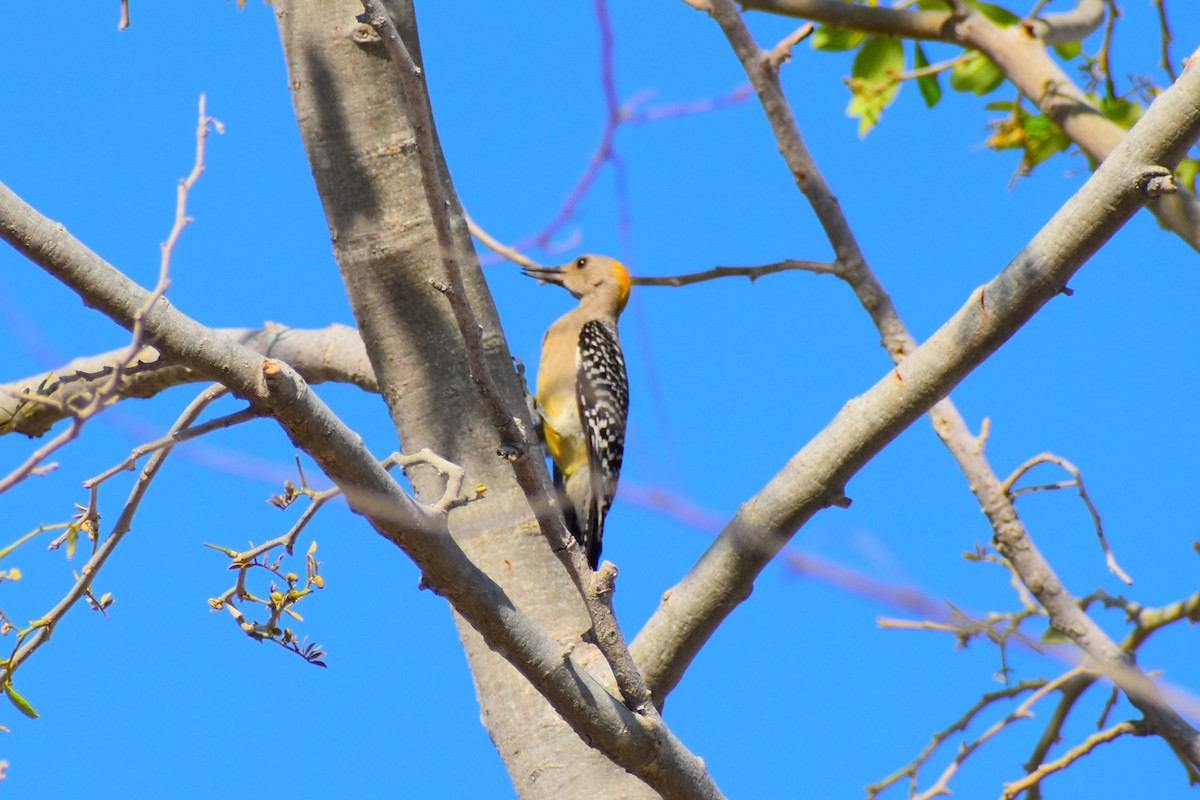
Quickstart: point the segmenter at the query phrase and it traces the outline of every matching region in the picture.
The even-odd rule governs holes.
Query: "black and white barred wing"
[[[583,325],[579,341],[577,383],[577,395],[581,420],[588,449],[590,478],[595,501],[588,527],[592,530],[599,531],[616,491],[623,458],[629,399],[628,383],[625,363],[616,332],[598,320],[590,320]]]

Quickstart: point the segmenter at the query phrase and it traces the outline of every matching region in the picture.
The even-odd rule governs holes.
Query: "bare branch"
[[[855,399],[736,515],[689,575],[674,588],[634,642],[634,652],[656,694],[668,692],[719,622],[747,596],[755,576],[799,526],[842,494],[842,486],[872,456],[926,409],[932,412],[935,427],[962,465],[994,528],[1002,550],[1060,628],[1098,661],[1176,749],[1200,759],[1200,736],[1170,707],[1113,642],[1077,607],[1029,538],[982,456],[982,437],[972,437],[953,405],[940,401],[967,372],[989,355],[1058,292],[1099,246],[1146,201],[1173,186],[1169,172],[1200,134],[1200,69],[1186,69],[1177,84],[1158,98],[1142,120],[1084,186],[994,280],[974,292],[962,309],[918,349],[863,259],[836,204],[807,153],[775,76],[763,67],[762,56],[731,0],[712,0],[712,14],[727,35],[761,99],[784,156],[824,226],[850,282],[881,331],[887,351],[903,363],[868,392]]]
[[[410,455],[395,453],[383,462],[386,469],[393,464],[398,465],[405,469],[418,464],[425,464],[434,468],[446,481],[445,489],[442,497],[429,506],[437,513],[448,513],[460,500],[460,494],[463,485],[465,472],[461,466],[452,463],[426,448]]]
[[[29,436],[41,436],[60,420],[80,412],[104,386],[108,388],[107,404],[130,398],[147,398],[173,387],[207,380],[204,376],[182,365],[163,359],[154,347],[144,346],[131,359],[115,380],[117,363],[128,356],[128,348],[76,359],[47,373],[0,385],[0,434],[19,433]],[[290,364],[310,385],[325,382],[351,383],[366,391],[378,393],[378,385],[361,339],[353,328],[338,324],[315,330],[292,329],[269,322],[264,329],[222,329],[216,333],[261,354],[271,356]]]
[[[50,639],[56,626],[79,600],[89,595],[94,581],[109,557],[132,527],[133,519],[150,485],[173,448],[173,444],[168,444],[155,452],[141,473],[112,530],[102,544],[98,546],[78,574],[76,582],[65,596],[43,616],[18,632],[13,651],[8,659],[0,662],[0,686],[9,686],[16,670],[35,652]],[[172,428],[173,433],[187,428],[213,400],[225,393],[223,387],[215,386],[204,391],[188,406]],[[94,510],[86,513],[95,526]]]
[[[845,3],[840,0],[746,0],[745,8],[817,21],[832,26],[890,36],[943,41],[978,50],[992,60],[1008,79],[1097,163],[1104,160],[1126,133],[1101,113],[1047,52],[1047,46],[1082,40],[1099,26],[1104,20],[1104,0],[1079,0],[1074,10],[1002,29],[976,9],[964,5],[960,12],[910,11]],[[1194,248],[1200,250],[1200,200],[1181,187],[1170,196],[1155,199],[1149,206],[1161,222]]]
[[[836,0],[747,0],[741,4],[746,9],[808,19],[831,26],[890,36],[955,43],[961,43],[956,25],[962,22],[960,13],[917,10],[901,10],[884,7],[852,4]],[[1072,11],[1047,15],[1025,22],[1030,31],[1050,45],[1064,44],[1082,41],[1099,27],[1104,17],[1104,0],[1080,0]]]
[[[25,461],[0,480],[0,494],[24,480],[36,471],[41,463],[55,452],[78,437],[84,424],[84,417],[77,416],[73,418],[71,426],[62,432],[52,440],[36,450],[27,457]]]
[[[256,409],[250,408],[217,418],[203,424],[176,431],[172,431],[157,440],[137,446],[125,460],[100,474],[84,482],[84,488],[92,489],[122,471],[132,471],[139,459],[146,455],[217,430],[221,430],[262,417],[262,413]]]
[[[1012,475],[1000,485],[1013,501],[1022,494],[1042,490],[1076,487],[1092,518],[1098,539],[1102,547],[1109,570],[1128,585],[1133,584],[1132,580],[1118,564],[1105,536],[1100,516],[1086,489],[1079,469],[1069,461],[1049,453],[1043,453],[1022,464]],[[1056,464],[1072,475],[1072,480],[1051,485],[1028,487],[1013,490],[1013,486],[1027,471],[1040,464],[1045,463]]]
[[[783,261],[765,265],[748,267],[730,266],[719,266],[703,271],[675,276],[633,277],[632,284],[640,286],[657,286],[678,287],[726,277],[746,277],[752,282],[763,276],[788,271],[803,271],[821,274],[838,274],[839,268],[834,263],[788,259]]]
[[[1173,41],[1173,36],[1168,19],[1164,0],[1151,0],[1158,13],[1160,28],[1160,44],[1161,58],[1160,65],[1168,74],[1173,83],[1177,78],[1177,73],[1170,52],[1170,46]]]
[[[678,287],[725,277],[746,277],[753,282],[762,276],[787,271],[804,271],[822,274],[839,274],[840,270],[835,263],[788,259],[783,261],[765,265],[749,267],[727,266],[718,266],[708,270],[675,276],[634,276],[631,284],[639,286],[659,286]],[[502,243],[493,237],[473,220],[468,217],[471,234],[490,249],[507,259],[524,267],[537,268],[540,264],[517,249]]]
[[[1114,741],[1124,735],[1143,736],[1149,733],[1141,722],[1131,720],[1120,723],[1105,730],[1091,735],[1082,742],[1055,761],[1043,764],[1021,779],[1005,785],[1001,800],[1012,800],[1053,773],[1064,769],[1090,753],[1099,745]]]
[[[643,779],[660,792],[719,796],[719,790],[703,768],[696,769],[696,762],[667,729],[628,650],[610,603],[617,569],[607,564],[596,574],[588,568],[585,556],[566,529],[552,496],[529,460],[529,454],[541,452],[518,416],[508,409],[488,370],[480,328],[466,299],[458,264],[452,258],[443,257],[449,286],[436,286],[449,300],[466,347],[472,378],[509,453],[517,481],[528,498],[544,536],[579,589],[592,622],[595,642],[607,661],[627,707],[645,719],[653,733],[669,743],[663,754],[674,753],[664,765],[668,769],[652,772],[637,765],[610,745],[601,748],[609,757]],[[380,33],[403,79],[407,104],[414,115],[423,180],[430,206],[442,208],[437,182],[438,165],[433,161],[436,144],[427,134],[432,125],[424,85],[387,11],[370,0],[362,0],[366,13],[363,18]],[[448,254],[453,246],[448,221],[438,212],[434,218],[440,245]],[[616,91],[609,85],[610,96]]]
[[[472,235],[490,249],[499,255],[523,267],[530,268],[537,268],[543,266],[514,247],[503,244],[493,237],[473,220],[470,216],[466,214],[469,230]]]
[[[348,429],[287,366],[242,348],[164,304],[157,304],[146,318],[146,328],[164,357],[221,381],[235,393],[276,419],[287,433],[345,493],[350,506],[369,520],[375,530],[405,551],[421,569],[427,586],[444,598],[477,629],[489,646],[512,664],[595,744],[625,752],[640,770],[653,772],[654,783],[706,775],[702,763],[674,741],[652,734],[640,717],[616,702],[591,674],[563,655],[562,647],[511,602],[506,593],[465,555],[449,533],[444,516],[429,513],[404,492],[371,455],[361,438]],[[132,327],[134,314],[149,294],[94,254],[58,225],[41,216],[0,183],[0,235],[123,327]],[[684,777],[663,766],[664,762],[679,764]],[[690,796],[719,797],[719,793],[698,792]],[[687,797],[687,793],[671,790],[671,797]]]
[[[985,694],[958,719],[947,727],[933,734],[930,742],[908,765],[878,782],[866,787],[867,796],[870,800],[892,785],[905,778],[909,778],[914,794],[916,789],[918,773],[939,748],[953,735],[965,731],[978,715],[1000,701],[1011,699],[1028,692],[1044,690],[1049,683],[1047,679],[1039,678],[1025,681]]]
[[[1048,694],[1090,670],[1078,667],[1048,682],[1035,691],[1013,711],[991,726],[972,742],[963,744],[959,749],[954,759],[944,770],[936,782],[923,792],[914,795],[914,800],[928,800],[948,793],[948,784],[964,761],[990,739],[1015,722],[1032,717],[1030,710],[1034,705]]]

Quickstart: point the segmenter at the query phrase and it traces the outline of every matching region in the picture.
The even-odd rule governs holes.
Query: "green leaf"
[[[26,716],[32,719],[37,719],[39,715],[29,702],[24,698],[9,684],[4,687],[4,691],[15,708]]]
[[[854,49],[867,39],[867,34],[859,31],[840,29],[822,25],[815,32],[811,38],[811,49],[836,52]]]
[[[231,558],[235,558],[240,554],[234,550],[209,543],[202,543],[204,547],[216,550]]]
[[[848,83],[853,94],[847,109],[848,116],[859,119],[859,135],[864,138],[879,121],[883,111],[894,99],[900,88],[895,76],[904,69],[904,55],[903,44],[898,40],[885,37],[871,37],[861,48],[855,58],[852,67],[852,76]]]
[[[1056,125],[1042,116],[1032,116],[1025,119],[1025,164],[1030,170],[1058,153],[1066,150],[1073,144],[1068,136]]]
[[[987,94],[999,87],[1004,81],[1004,75],[987,57],[979,56],[957,64],[951,70],[949,80],[950,86],[957,91],[982,96]]]
[[[991,125],[992,132],[987,141],[988,147],[995,150],[1021,149],[1024,153],[1022,163],[1026,173],[1058,153],[1068,149],[1072,143],[1063,131],[1044,116],[1032,115],[1022,109],[1014,116],[1011,112],[1006,118]]]
[[[858,90],[852,84],[851,88],[854,93],[847,107],[846,116],[859,119],[858,135],[864,138],[874,126],[879,122],[884,105],[882,98],[878,95],[865,94]]]
[[[1127,130],[1140,118],[1144,111],[1141,105],[1127,100],[1104,97],[1099,100],[1098,105],[1102,113],[1109,119],[1121,127]]]
[[[940,84],[936,75],[924,75],[916,79],[919,90],[928,108],[933,108],[940,101],[942,94]],[[929,64],[926,54],[919,43],[914,43],[915,47],[914,58],[914,68],[918,70],[927,68]]]
[[[974,0],[968,0],[969,4],[979,10],[981,14],[992,22],[1001,27],[1010,27],[1021,21],[1021,18],[1004,8],[999,6]]]
[[[893,79],[892,75],[903,71],[904,65],[903,43],[899,40],[887,37],[870,37],[855,56],[851,73],[852,77],[874,84],[881,84]]]
[[[1072,641],[1065,633],[1053,627],[1048,627],[1042,635],[1042,641],[1047,644],[1070,644]]]
[[[1082,44],[1079,42],[1070,42],[1054,46],[1054,50],[1063,60],[1070,61],[1082,54]]]
[[[79,529],[78,523],[72,523],[68,528],[65,541],[66,548],[65,553],[68,560],[72,560],[75,554],[77,548]]]

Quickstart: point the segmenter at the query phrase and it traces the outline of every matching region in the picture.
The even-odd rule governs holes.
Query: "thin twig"
[[[1144,736],[1147,732],[1143,722],[1130,720],[1122,722],[1103,731],[1092,734],[1057,760],[1040,765],[1037,769],[1018,780],[1005,785],[1001,800],[1011,800],[1052,774],[1065,768],[1087,755],[1099,745],[1111,742],[1125,735]]]
[[[764,67],[758,47],[732,0],[709,0],[710,13],[722,28],[753,84],[777,138],[780,151],[834,246],[842,277],[849,282],[881,332],[883,344],[898,366],[893,377],[914,391],[913,376],[935,374],[940,389],[951,390],[961,374],[980,360],[960,364],[944,355],[948,341],[979,333],[979,309],[984,309],[997,347],[1040,308],[1060,282],[1021,285],[1019,276],[1034,259],[1044,271],[1053,260],[1063,283],[1083,265],[1083,247],[1053,251],[1067,257],[1050,256],[1049,241],[1059,241],[1101,191],[1105,197],[1104,221],[1119,222],[1109,209],[1122,195],[1128,202],[1119,221],[1127,220],[1150,196],[1143,192],[1124,194],[1116,178],[1124,167],[1134,167],[1126,150],[1095,173],[1088,185],[1053,218],[1010,265],[988,285],[975,292],[960,311],[920,351],[885,291],[868,267],[834,197],[807,150],[776,75]],[[1050,615],[1052,623],[1095,659],[1176,750],[1200,764],[1200,734],[1173,709],[1149,679],[1086,614],[1082,611],[1033,542],[960,413],[942,391],[929,410],[935,429],[955,456],[992,525],[1000,549]],[[734,593],[749,585],[776,548],[758,534],[761,523],[740,512],[729,524],[696,570],[673,590],[633,643],[640,663],[644,664],[657,697],[669,693],[707,637],[741,599]],[[768,532],[780,542],[827,502],[828,486],[819,478],[841,481],[854,472],[841,461],[841,472],[807,470],[801,491],[790,472],[801,461],[810,467],[834,457],[855,461],[845,444],[831,449],[826,439],[850,435],[849,415],[843,413],[815,440],[803,449],[767,489],[788,478],[791,495],[805,500],[772,510],[789,520],[786,530]],[[1176,85],[1160,96],[1146,113],[1172,128],[1181,127],[1193,138],[1197,127],[1191,95],[1200,80],[1194,70],[1185,70]],[[1148,146],[1156,154],[1149,159],[1174,159],[1174,151],[1144,122],[1129,134],[1128,146]],[[823,10],[914,20],[921,14],[822,2]],[[864,405],[887,394],[892,386],[885,380],[854,402]],[[716,593],[701,578],[719,574],[727,589]],[[1036,302],[1018,307],[1008,301],[1017,296]],[[746,7],[771,8],[772,4],[755,0]],[[987,35],[1001,35],[993,26],[985,25]],[[997,289],[1005,310],[997,311]],[[980,48],[993,42],[975,41]]]
[[[640,286],[655,286],[678,287],[721,278],[734,277],[746,277],[752,282],[763,276],[788,271],[804,271],[819,274],[838,274],[838,267],[835,263],[787,259],[787,260],[759,266],[744,267],[734,266],[718,266],[703,271],[673,276],[650,276],[633,277],[632,284]]]
[[[1079,675],[1061,687],[1059,700],[1029,758],[1022,767],[1028,772],[1032,772],[1044,762],[1051,749],[1060,741],[1063,727],[1078,701],[1087,690],[1098,681],[1100,675],[1092,673]]]
[[[753,282],[762,276],[788,271],[804,271],[820,274],[840,274],[837,263],[788,259],[779,262],[758,266],[717,266],[707,270],[674,276],[634,276],[631,281],[635,286],[679,287],[721,278],[734,277],[745,277]],[[468,215],[467,220],[471,234],[490,249],[505,258],[523,267],[536,268],[543,266],[513,246],[504,244],[490,234]]]
[[[1112,47],[1115,33],[1115,22],[1120,13],[1114,0],[1108,0],[1109,12],[1106,22],[1100,50],[1096,58],[1097,63],[1102,71],[1106,97],[1110,99],[1117,99],[1117,94],[1114,79],[1112,75],[1111,58]]]
[[[487,247],[504,258],[523,267],[530,268],[539,268],[543,266],[517,249],[517,248],[504,244],[492,236],[485,230],[464,210],[464,214],[470,233]]]
[[[54,523],[40,526],[22,536],[16,541],[0,550],[0,560],[5,558],[18,548],[42,533],[54,530],[58,530],[69,527],[69,523]]]
[[[753,94],[750,85],[742,85],[725,95],[711,98],[645,107],[633,99],[626,101],[622,122],[626,124],[644,124],[663,120],[708,113],[743,103]]]
[[[984,695],[955,721],[945,728],[935,733],[927,745],[908,765],[878,782],[866,787],[867,797],[871,800],[887,788],[906,777],[910,779],[913,791],[915,793],[917,776],[922,767],[944,742],[956,733],[963,732],[980,713],[998,701],[1014,698],[1024,693],[1044,689],[1048,683],[1047,679],[1040,678],[1024,681]]]
[[[427,448],[412,454],[395,453],[383,462],[383,467],[388,468],[394,464],[406,469],[417,464],[425,464],[434,468],[445,481],[443,496],[429,506],[436,513],[445,514],[461,502],[460,495],[464,481],[465,471],[462,467],[447,460]]]
[[[616,87],[613,28],[605,0],[593,0],[600,39],[600,81],[605,103],[605,120],[598,143],[580,177],[569,191],[551,220],[535,233],[519,241],[516,247],[521,250],[534,247],[550,252],[560,252],[568,247],[569,243],[553,241],[562,229],[577,216],[579,206],[592,190],[606,166],[611,166],[616,173],[619,224],[618,233],[623,241],[629,241],[628,195],[623,186],[623,163],[616,149],[616,139],[622,126],[715,111],[745,102],[751,95],[749,87],[741,86],[722,97],[643,108],[649,94],[641,91],[622,103]]]
[[[131,528],[134,517],[150,485],[173,448],[169,444],[154,453],[142,471],[111,532],[82,568],[75,583],[65,596],[43,616],[18,632],[13,651],[8,659],[0,662],[0,686],[8,686],[16,670],[34,653],[51,638],[56,626],[77,602],[90,593],[92,585],[103,566]],[[182,430],[191,424],[216,397],[223,393],[224,387],[216,385],[207,389],[189,404],[171,430]]]
[[[36,450],[20,465],[0,480],[0,493],[4,492],[34,473],[39,464],[55,452],[78,437],[85,421],[82,417],[77,416],[72,419],[71,426],[46,444]]]
[[[1073,464],[1065,459],[1050,453],[1044,453],[1030,459],[1019,467],[1001,484],[1001,488],[1014,502],[1022,493],[1077,487],[1081,499],[1090,513],[1097,536],[1105,556],[1106,563],[1110,571],[1128,585],[1132,585],[1133,581],[1117,562],[1105,535],[1100,516],[1086,489],[1080,470]],[[1072,476],[1072,480],[1058,483],[1013,490],[1014,483],[1033,467],[1043,463],[1056,464]]]
[[[201,94],[199,102],[199,118],[196,158],[191,174],[178,186],[175,221],[167,241],[162,248],[159,277],[156,287],[136,314],[130,344],[114,359],[105,381],[89,396],[75,396],[70,404],[51,401],[34,394],[26,394],[21,397],[22,402],[51,405],[73,419],[71,427],[32,454],[25,462],[0,481],[0,493],[29,476],[42,460],[79,436],[85,422],[120,396],[121,385],[129,367],[136,363],[144,345],[143,321],[170,286],[169,267],[173,249],[183,229],[191,220],[186,217],[186,205],[188,194],[203,172],[205,145],[209,124],[214,123],[220,131],[220,124],[205,115],[205,98]]]
[[[1173,41],[1173,35],[1168,20],[1165,0],[1152,0],[1158,14],[1160,29],[1160,39],[1161,67],[1166,70],[1173,84],[1178,78],[1170,52],[1170,46]]]
[[[103,608],[91,595],[91,587],[101,568],[131,527],[133,518],[149,486],[174,446],[173,441],[156,450],[139,477],[112,531],[102,545],[98,540],[98,489],[94,483],[90,488],[90,501],[79,522],[93,537],[93,554],[77,576],[76,582],[63,599],[43,617],[18,632],[12,653],[0,670],[0,686],[9,687],[15,670],[52,636],[55,626],[80,598],[89,597],[96,607]],[[52,445],[67,436],[74,438],[86,419],[100,410],[118,394],[123,371],[143,349],[144,329],[143,322],[154,306],[165,294],[170,284],[170,264],[174,246],[187,223],[186,206],[188,194],[203,172],[207,130],[212,120],[205,114],[205,99],[200,95],[196,158],[191,174],[180,184],[177,194],[175,222],[167,241],[163,246],[157,285],[134,313],[131,327],[132,339],[124,354],[116,359],[113,373],[82,409],[75,410],[71,428],[55,440]],[[172,434],[185,429],[218,397],[227,392],[223,386],[214,385],[200,394],[185,410],[172,428]]]
[[[785,37],[771,49],[764,52],[764,58],[771,68],[777,71],[785,63],[790,60],[793,49],[803,40],[814,33],[816,27],[813,22],[807,22]]]
[[[913,800],[927,800],[948,793],[948,784],[966,759],[997,734],[1017,721],[1032,717],[1030,710],[1035,704],[1051,692],[1057,689],[1077,676],[1093,670],[1083,667],[1077,667],[1048,682],[1036,690],[1013,711],[992,725],[973,741],[961,745],[953,760],[944,770],[935,783],[923,792],[915,795]]]
[[[247,408],[180,431],[170,433],[154,441],[143,444],[135,448],[126,459],[84,482],[84,487],[90,489],[107,480],[114,475],[124,471],[132,471],[140,458],[155,451],[203,436],[217,430],[221,430],[262,417],[262,412],[254,408]]]

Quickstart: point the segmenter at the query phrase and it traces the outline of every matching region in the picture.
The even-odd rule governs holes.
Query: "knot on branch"
[[[496,452],[497,456],[511,462],[515,463],[524,460],[526,454],[526,450],[522,445],[515,443],[503,443],[498,448]]]
[[[1156,199],[1162,195],[1173,194],[1178,191],[1178,186],[1171,171],[1161,166],[1156,166],[1146,169],[1138,178],[1137,185],[1140,192],[1150,200]]]
[[[372,45],[379,44],[382,40],[376,29],[369,24],[367,14],[361,14],[356,18],[357,22],[350,31],[350,37],[356,44],[365,45]]]
[[[272,399],[278,402],[291,402],[302,398],[307,392],[307,384],[284,362],[273,359],[265,359],[261,365],[261,379],[262,397]]]

